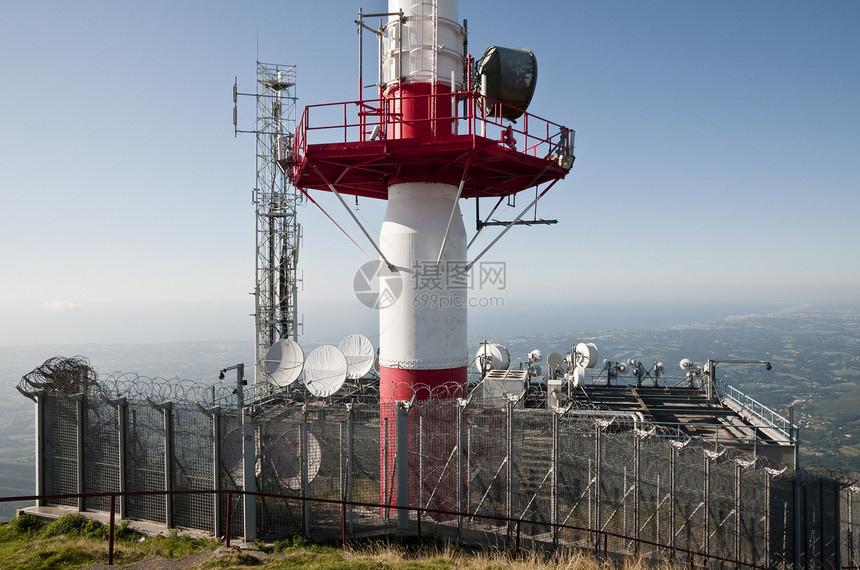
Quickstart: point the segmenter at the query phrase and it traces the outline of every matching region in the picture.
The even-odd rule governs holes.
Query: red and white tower
[[[400,270],[404,294],[396,302],[380,310],[380,401],[410,400],[416,391],[426,391],[418,397],[426,397],[442,386],[453,387],[451,395],[461,396],[467,380],[466,306],[467,292],[463,273],[466,265],[466,235],[458,203],[458,183],[450,178],[424,169],[391,179],[388,187],[388,205],[380,237],[380,246],[385,257]],[[389,17],[383,58],[384,84],[382,91],[383,103],[391,119],[386,124],[386,140],[402,142],[415,149],[434,144],[438,138],[456,134],[456,101],[450,94],[463,90],[465,58],[463,52],[464,30],[457,22],[457,0],[418,3],[408,0],[389,0],[389,12],[404,15]]]
[[[464,198],[503,197],[548,183],[543,193],[567,174],[572,162],[572,130],[525,113],[533,91],[537,70],[533,55],[526,50],[488,49],[478,68],[480,93],[473,84],[470,58],[465,53],[465,30],[458,22],[457,0],[390,0],[387,14],[364,14],[358,23],[365,28],[363,17],[383,17],[388,20],[377,31],[382,53],[379,98],[306,107],[297,130],[292,157],[280,164],[291,173],[293,184],[304,192],[310,189],[389,200],[377,247],[387,278],[401,280],[402,294],[393,302],[380,303],[380,418],[393,420],[395,402],[436,397],[455,398],[465,394],[468,359],[467,341],[468,269],[466,234],[458,203]],[[382,437],[389,442],[381,455],[383,487],[387,487],[394,457],[395,439]],[[425,426],[424,430],[450,431],[452,426]],[[396,493],[388,491],[383,500],[396,500]],[[332,116],[343,117],[342,123],[326,120]]]

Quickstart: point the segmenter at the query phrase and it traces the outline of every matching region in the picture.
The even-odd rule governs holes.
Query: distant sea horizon
[[[560,334],[576,332],[596,333],[614,330],[648,330],[680,327],[732,317],[774,314],[778,312],[809,309],[818,310],[860,310],[860,301],[818,302],[811,303],[776,301],[621,301],[569,302],[504,299],[504,306],[489,308],[470,308],[468,314],[468,337],[471,342],[483,339],[502,339],[545,334]],[[368,309],[356,311],[355,300],[330,302],[309,301],[301,305],[303,327],[300,331],[299,342],[311,345],[336,344],[348,334],[358,333],[368,336],[375,344],[378,337],[378,312]],[[145,340],[137,339],[96,340],[86,339],[63,342],[41,342],[0,343],[0,348],[8,350],[18,348],[107,347],[113,345],[141,346],[190,343],[253,343],[253,321],[249,318],[245,329],[233,334],[218,334],[216,338],[207,338],[202,330],[200,338],[168,338],[160,340],[150,335]]]

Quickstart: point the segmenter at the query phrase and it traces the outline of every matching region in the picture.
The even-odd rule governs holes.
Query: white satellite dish
[[[289,339],[281,339],[269,348],[264,358],[264,367],[267,378],[275,384],[281,387],[286,387],[297,379],[303,368],[304,357],[302,348],[298,343]]]
[[[622,362],[616,364],[615,369],[616,373],[619,375],[625,375],[628,371],[629,370],[628,365]]]
[[[491,370],[505,370],[509,367],[510,361],[510,356],[508,351],[505,346],[484,341],[480,343],[479,347],[475,355],[475,364],[479,371],[485,373]]]
[[[581,343],[576,344],[574,351],[575,353],[575,365],[585,368],[592,368],[597,364],[598,358],[598,349],[594,343]]]
[[[296,490],[301,488],[301,476],[302,466],[300,430],[294,429],[284,433],[266,448],[266,455],[279,482],[287,488]],[[321,449],[317,440],[313,434],[308,433],[307,458],[307,470],[308,482],[312,481],[318,473],[321,462]]]
[[[563,360],[562,356],[556,352],[551,352],[547,357],[547,364],[549,371],[551,374],[557,371],[561,367]]]
[[[304,384],[310,393],[319,397],[326,397],[330,396],[339,390],[347,377],[348,369],[347,360],[343,352],[333,345],[323,345],[313,350],[305,361],[304,370]]]
[[[690,371],[694,367],[694,363],[689,359],[685,358],[680,361],[679,365],[682,370]]]
[[[237,483],[241,484],[242,480],[243,459],[242,442],[243,444],[242,428],[238,427],[228,432],[221,441],[220,446],[220,456],[222,467],[230,476]]]
[[[346,358],[348,370],[347,373],[347,378],[354,380],[362,378],[374,366],[375,350],[370,340],[364,336],[359,334],[354,334],[348,336],[341,341],[337,348],[343,353]]]
[[[572,381],[575,388],[585,383],[585,368],[577,366],[574,370],[573,375]]]
[[[542,360],[542,354],[540,350],[539,349],[535,349],[529,353],[529,361],[532,362],[538,362]]]

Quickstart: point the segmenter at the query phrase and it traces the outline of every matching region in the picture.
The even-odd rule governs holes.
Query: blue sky
[[[561,220],[556,226],[513,229],[485,258],[508,264],[504,308],[492,317],[529,311],[537,297],[576,331],[576,309],[590,303],[832,302],[856,305],[860,297],[860,158],[860,2],[823,2],[677,2],[460,2],[460,17],[469,19],[470,51],[479,56],[488,45],[531,48],[538,60],[539,78],[531,112],[575,129],[577,161],[571,174],[541,201],[538,215]],[[251,135],[233,136],[231,89],[235,75],[242,91],[254,91],[255,61],[297,65],[299,106],[357,98],[357,10],[385,11],[382,1],[285,2],[48,2],[4,1],[0,33],[0,126],[0,263],[0,344],[130,342],[250,338],[254,257],[253,215],[254,147]],[[308,340],[336,342],[347,332],[373,333],[375,315],[352,297],[352,276],[365,259],[310,205],[299,210],[305,236],[300,256],[304,287],[300,300]],[[384,211],[383,203],[362,199],[358,213],[376,234]],[[316,196],[348,227],[351,222],[328,195]],[[252,101],[240,102],[240,119],[248,126],[254,111]],[[463,202],[467,231],[474,232],[472,202]],[[469,336],[493,336],[478,323]]]

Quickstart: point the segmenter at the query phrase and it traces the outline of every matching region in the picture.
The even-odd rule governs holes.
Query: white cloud
[[[57,312],[76,309],[81,306],[79,304],[71,301],[56,300],[52,301],[45,302],[41,304],[41,309],[48,311],[53,311]]]

